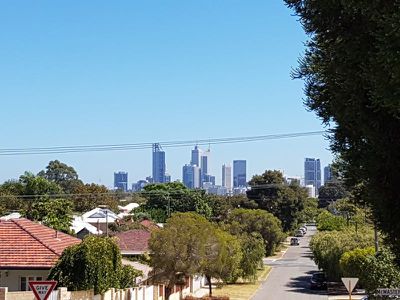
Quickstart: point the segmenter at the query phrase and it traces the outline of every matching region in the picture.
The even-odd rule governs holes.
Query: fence
[[[157,285],[146,286],[144,285],[139,287],[126,289],[115,289],[113,288],[109,290],[102,295],[94,295],[93,290],[85,291],[67,291],[67,289],[62,287],[57,290],[53,291],[51,295],[48,299],[51,300],[164,300],[164,292],[159,292],[165,288]],[[0,300],[36,300],[32,291],[8,292],[8,287],[0,287]],[[180,299],[190,293],[189,289],[188,288],[178,291],[170,295],[169,300],[175,300]]]

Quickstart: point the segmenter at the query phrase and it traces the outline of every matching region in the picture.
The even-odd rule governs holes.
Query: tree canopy
[[[78,175],[74,168],[63,163],[57,160],[53,160],[55,161],[50,161],[46,169],[39,172],[38,176],[45,178],[50,181],[56,183],[61,186],[64,192],[69,193],[73,192],[74,187],[78,185],[84,184],[78,179]]]
[[[230,213],[226,222],[228,224],[227,229],[233,234],[239,236],[242,234],[250,235],[255,234],[260,234],[264,242],[266,255],[270,255],[273,254],[277,246],[284,238],[284,232],[283,234],[280,220],[267,211],[258,209],[254,210],[246,209],[235,209]]]
[[[190,211],[198,213],[208,218],[210,218],[212,214],[212,210],[209,204],[209,196],[205,194],[205,191],[199,190],[190,190],[181,183],[177,182],[171,182],[173,183],[156,184],[152,184],[145,186],[143,195],[148,201],[138,209],[136,211],[146,212],[151,215],[152,219],[158,222],[164,223],[169,216],[176,212],[188,212]]]
[[[211,293],[211,278],[216,278],[221,279],[226,282],[233,281],[237,278],[240,273],[240,263],[242,255],[238,239],[228,233],[221,230],[202,216],[195,213],[187,212],[189,213],[174,213],[167,221],[163,229],[152,232],[152,236],[149,243],[149,247],[152,254],[151,263],[159,280],[164,282],[171,286],[180,283],[182,277],[197,274],[204,274],[209,280],[210,295]]]
[[[284,231],[289,231],[296,227],[300,216],[300,212],[304,209],[304,204],[307,197],[306,191],[303,188],[296,184],[287,185],[285,181],[283,175],[280,171],[275,171],[267,170],[261,175],[255,175],[249,182],[251,189],[247,191],[247,195],[250,200],[254,200],[258,205],[259,208],[268,211],[281,220]]]
[[[398,52],[400,33],[397,29],[400,22],[400,1],[357,1],[353,0],[343,1],[330,0],[324,1],[300,0],[285,0],[286,4],[294,10],[310,39],[307,43],[307,49],[294,76],[305,80],[305,103],[309,110],[313,110],[330,129],[331,149],[340,156],[344,163],[343,174],[348,186],[357,186],[359,199],[366,201],[372,206],[374,216],[380,229],[386,233],[390,244],[400,263],[400,223],[398,219],[400,207],[397,183],[400,176],[400,100],[400,60]]]
[[[116,288],[133,286],[135,277],[140,276],[141,272],[136,270],[129,266],[122,266],[120,250],[118,246],[112,238],[92,236],[88,236],[79,244],[67,248],[63,251],[62,255],[54,267],[50,270],[49,279],[57,280],[59,286],[67,287],[70,290],[83,290],[94,289],[95,294],[103,293],[112,287]]]

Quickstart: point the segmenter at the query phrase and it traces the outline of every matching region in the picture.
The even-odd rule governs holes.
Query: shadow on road
[[[290,289],[287,289],[287,291],[297,293],[311,294],[318,295],[327,295],[327,291],[325,290],[314,290],[310,289],[310,279],[313,273],[318,272],[316,271],[310,271],[306,273],[307,275],[300,276],[298,277],[290,278],[290,281],[285,285]]]
[[[312,259],[313,257],[313,255],[311,251],[308,251],[304,253],[300,256],[303,257],[304,257]]]

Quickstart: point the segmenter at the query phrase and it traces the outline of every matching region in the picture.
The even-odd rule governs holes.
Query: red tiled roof
[[[50,228],[23,218],[18,219],[11,219],[6,221],[0,220],[0,268],[51,268],[61,255],[62,251],[67,247],[81,242],[81,240]]]
[[[143,226],[149,229],[160,229],[160,227],[155,223],[149,220],[143,220],[139,223]]]
[[[120,248],[122,253],[129,254],[142,253],[148,251],[148,242],[151,236],[151,234],[149,231],[140,229],[135,229],[124,232],[118,233],[115,235],[117,243]]]

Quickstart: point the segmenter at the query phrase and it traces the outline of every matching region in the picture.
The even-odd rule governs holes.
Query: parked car
[[[305,226],[301,226],[300,229],[304,229],[307,233],[307,227]]]
[[[313,274],[310,280],[310,288],[313,289],[327,289],[327,282],[325,274],[322,272],[318,272]]]
[[[299,228],[299,231],[300,229],[303,233],[303,235],[305,235],[307,231],[303,228]]]
[[[295,234],[295,237],[303,237],[304,236],[304,232],[301,230],[297,230]]]
[[[291,237],[290,244],[292,246],[298,246],[299,244],[299,239],[295,237],[293,237],[292,239]]]

